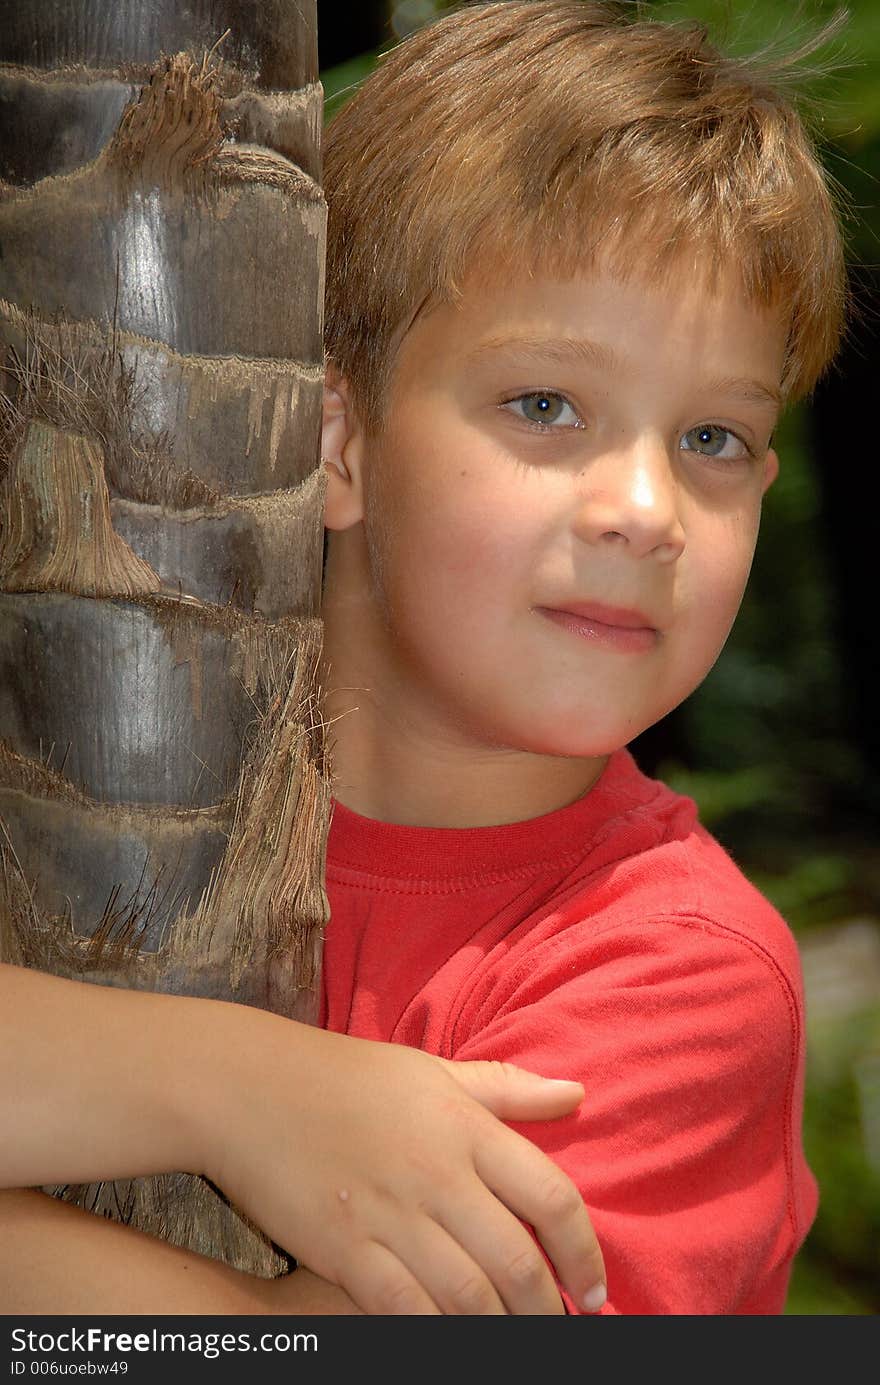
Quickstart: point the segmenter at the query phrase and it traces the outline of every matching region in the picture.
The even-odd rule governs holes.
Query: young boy
[[[324,171],[330,213],[324,461],[327,469],[326,710],[334,728],[335,807],[328,852],[323,1032],[212,1002],[112,993],[18,972],[8,984],[20,1027],[38,1002],[69,1028],[85,1074],[72,1094],[52,1088],[51,1045],[33,1044],[18,1099],[29,1102],[34,1134],[11,1161],[6,1183],[37,1183],[184,1167],[206,1172],[309,1268],[267,1287],[28,1192],[5,1197],[5,1255],[18,1259],[16,1310],[196,1311],[243,1312],[561,1312],[542,1258],[513,1240],[509,1208],[534,1227],[572,1313],[601,1305],[604,1277],[575,1187],[588,1207],[607,1267],[607,1314],[780,1314],[793,1261],[816,1211],[816,1186],[802,1156],[803,998],[796,946],[787,926],[697,822],[694,804],[640,774],[625,746],[699,685],[719,654],[743,596],[765,493],[779,467],[770,442],[781,406],[806,393],[833,357],[844,295],[840,234],[825,180],[797,115],[769,78],[717,54],[700,30],[641,20],[594,4],[513,0],[461,9],[397,47],[332,124]],[[503,1094],[488,1092],[491,1069],[437,1065],[436,1059],[499,1062],[582,1083],[584,1101],[511,1072]],[[133,1072],[148,1045],[152,1060],[113,1119],[102,1110],[116,1052]],[[48,1116],[30,1093],[50,1087],[62,1107]]]

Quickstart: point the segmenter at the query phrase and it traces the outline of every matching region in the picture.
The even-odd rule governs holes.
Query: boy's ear
[[[771,448],[766,454],[764,466],[764,473],[762,491],[765,493],[773,483],[777,477],[779,472],[779,461],[777,453]]]
[[[325,528],[336,530],[344,530],[360,522],[363,517],[362,456],[362,431],[353,408],[348,383],[332,363],[327,364],[324,384],[321,459],[327,475],[324,517]]]

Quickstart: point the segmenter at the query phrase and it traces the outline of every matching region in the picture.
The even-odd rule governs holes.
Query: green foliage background
[[[808,400],[783,417],[775,440],[783,468],[768,496],[749,592],[727,647],[707,681],[674,716],[674,731],[655,751],[655,772],[698,800],[703,820],[788,919],[801,946],[808,983],[808,1080],[805,1104],[805,1145],[822,1193],[819,1214],[795,1266],[787,1314],[875,1315],[880,1309],[880,969],[880,887],[877,830],[869,805],[880,802],[862,747],[845,714],[847,680],[854,677],[835,638],[835,589]],[[846,24],[803,63],[803,106],[844,204],[850,263],[877,267],[880,243],[880,1],[850,0]],[[701,20],[723,50],[746,55],[769,47],[797,48],[842,10],[833,0],[781,5],[772,0],[648,0],[641,8],[657,17]],[[322,74],[329,117],[371,68],[378,53],[407,28],[450,6],[413,1],[388,7],[387,42]],[[847,446],[847,419],[840,418],[841,450]],[[876,322],[866,323],[877,351]]]

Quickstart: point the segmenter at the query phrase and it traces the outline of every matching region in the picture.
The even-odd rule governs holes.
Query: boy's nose
[[[668,456],[663,445],[643,441],[626,451],[621,450],[593,462],[579,480],[580,493],[574,527],[578,537],[591,544],[614,544],[625,548],[634,557],[651,557],[659,562],[674,562],[685,548],[685,534],[679,510],[679,488]]]

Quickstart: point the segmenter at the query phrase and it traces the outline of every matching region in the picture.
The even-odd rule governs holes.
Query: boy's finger
[[[461,1062],[440,1059],[446,1069],[471,1097],[502,1120],[530,1120],[549,1119],[573,1112],[584,1098],[584,1088],[580,1083],[564,1079],[551,1079],[506,1062],[476,1060]]]
[[[586,1207],[575,1184],[528,1140],[507,1130],[502,1139],[494,1132],[475,1152],[475,1168],[488,1188],[514,1213],[534,1228],[535,1235],[552,1263],[561,1282],[576,1304],[585,1311],[596,1312],[604,1301],[602,1294],[607,1282],[602,1252]]]
[[[356,1251],[338,1275],[340,1285],[366,1314],[383,1316],[412,1315],[441,1315],[441,1310],[423,1286],[394,1252],[379,1243],[373,1241],[357,1245]]]
[[[499,1283],[487,1269],[485,1259],[477,1261],[461,1243],[459,1238],[451,1236],[439,1221],[427,1216],[407,1219],[404,1238],[395,1242],[395,1250],[445,1315],[505,1315],[507,1310],[501,1296]],[[489,1241],[488,1218],[484,1204],[494,1204],[514,1227],[520,1229],[518,1224],[483,1187],[479,1215],[483,1220],[485,1239]],[[472,1229],[474,1224],[463,1214],[462,1223]]]
[[[438,1215],[449,1233],[453,1244],[459,1244],[485,1273],[499,1294],[507,1313],[513,1315],[562,1315],[565,1311],[553,1274],[534,1239],[509,1210],[481,1184],[475,1183],[473,1196],[461,1195]]]

